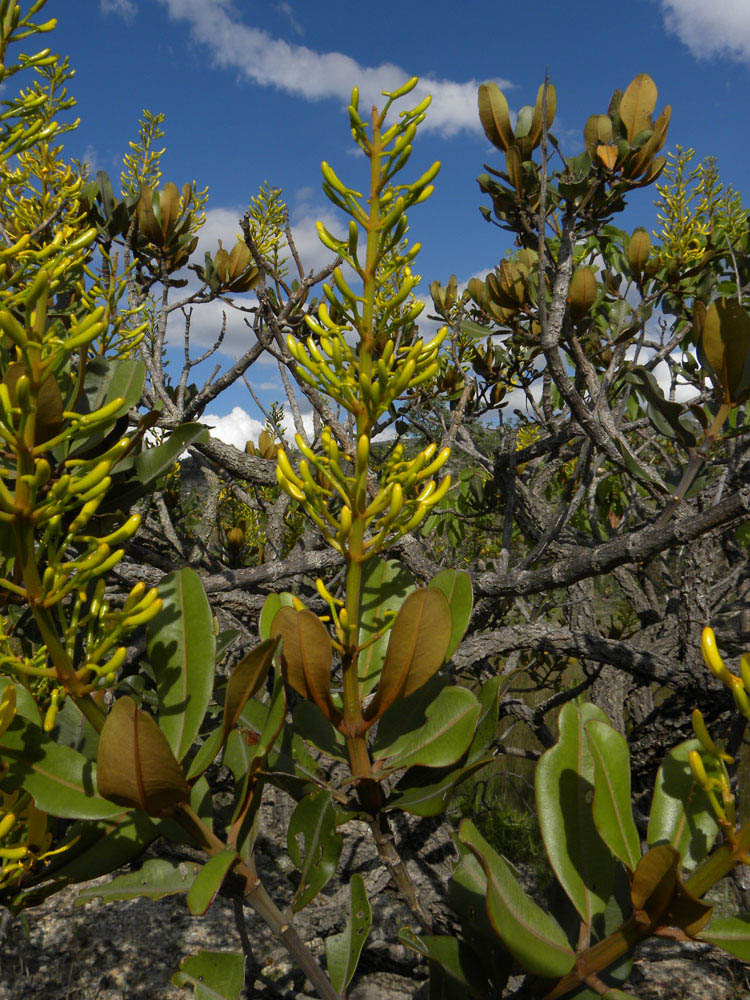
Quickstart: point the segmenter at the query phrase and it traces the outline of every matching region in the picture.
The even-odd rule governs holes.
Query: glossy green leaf
[[[142,897],[157,900],[169,895],[185,894],[189,892],[200,869],[200,865],[193,862],[180,862],[157,858],[146,860],[140,870],[115,877],[109,882],[80,889],[75,903],[76,907],[99,898],[102,903],[132,899]]]
[[[560,925],[527,895],[516,880],[508,864],[492,849],[470,820],[463,820],[459,828],[459,841],[472,851],[480,863],[487,879],[486,896],[487,911],[493,928],[506,947],[523,968],[534,974],[550,978],[561,977],[571,970],[575,962],[575,956]]]
[[[448,935],[417,935],[409,928],[402,928],[399,932],[399,941],[429,961],[438,963],[443,970],[454,980],[464,986],[472,997],[485,998],[490,997],[488,981],[482,975],[482,963],[478,955],[464,940]]]
[[[499,702],[501,691],[504,687],[505,678],[499,675],[489,679],[483,684],[478,696],[480,707],[480,713],[476,723],[475,732],[466,756],[466,764],[472,764],[484,756],[493,742],[497,729]]]
[[[607,990],[601,997],[601,1000],[640,1000],[635,995],[616,988],[612,988]]]
[[[447,600],[451,615],[451,635],[445,659],[450,660],[460,644],[467,630],[471,617],[473,605],[473,596],[471,580],[467,572],[445,569],[438,573],[429,583],[428,587],[440,590]]]
[[[192,760],[186,777],[188,781],[193,781],[201,775],[209,768],[216,758],[222,746],[222,728],[217,728],[210,734],[199,748]]]
[[[411,767],[397,783],[388,799],[385,807],[386,811],[396,809],[415,815],[424,817],[441,815],[446,809],[451,797],[457,786],[491,762],[493,758],[481,758],[475,762],[454,768],[446,768],[443,773],[432,768],[422,767]],[[434,776],[440,774],[438,778]]]
[[[585,733],[585,726],[593,720],[608,724],[608,719],[601,710],[590,704],[578,706],[570,702],[563,706],[559,716],[559,738],[557,743],[543,754],[537,765],[535,782],[536,800],[540,829],[547,853],[558,880],[583,920],[590,925],[596,914],[602,913],[612,892],[613,880],[613,860],[594,823],[592,806],[595,774],[594,763]]]
[[[239,1000],[244,984],[244,956],[240,953],[201,950],[197,955],[187,957],[181,961],[179,971],[173,975],[171,981],[175,986],[192,987],[195,992],[196,1000]]]
[[[344,739],[312,701],[301,701],[294,707],[293,714],[294,731],[305,740],[330,757],[344,761],[349,760]]]
[[[406,596],[414,589],[414,580],[400,561],[374,558],[364,564],[360,613],[360,645],[366,647],[359,653],[358,664],[361,697],[368,695],[378,683],[385,657],[389,636],[388,631],[371,641],[395,615]]]
[[[199,869],[188,894],[187,905],[190,912],[194,915],[202,915],[207,912],[227,875],[238,856],[236,850],[226,849],[215,855]]]
[[[168,471],[186,448],[191,444],[205,442],[208,438],[208,430],[198,423],[187,423],[179,426],[170,432],[169,436],[164,443],[144,451],[137,457],[135,465],[138,479],[142,486],[149,484]]]
[[[711,921],[707,928],[701,931],[699,935],[700,940],[704,940],[746,962],[750,962],[750,914],[741,914],[734,916],[717,918]]]
[[[340,993],[344,991],[353,977],[372,922],[372,913],[362,876],[355,872],[351,877],[349,884],[350,893],[349,918],[342,932],[326,939],[326,960],[329,979],[334,989]]]
[[[330,791],[321,790],[312,793],[299,802],[291,817],[287,833],[287,844],[289,856],[301,873],[301,881],[294,898],[293,907],[295,912],[305,907],[320,891],[335,873],[343,843],[342,835],[336,832],[336,812]]]
[[[177,759],[182,760],[192,746],[201,726],[213,687],[216,643],[212,613],[201,580],[193,570],[184,568],[167,576],[159,585],[158,592],[164,603],[162,610],[147,628],[147,651],[156,679],[159,713],[159,725]]]
[[[707,796],[693,776],[688,763],[689,751],[701,749],[698,739],[691,739],[679,744],[664,759],[657,773],[648,826],[648,846],[666,843],[674,847],[681,855],[683,868],[690,870],[707,856],[716,838],[719,827]],[[704,764],[709,777],[718,777],[718,766],[704,755]]]
[[[38,808],[51,815],[62,818],[95,820],[115,817],[122,813],[122,807],[115,805],[97,793],[97,769],[96,764],[71,748],[59,745],[34,722],[17,714],[0,738],[0,748],[10,767],[3,780],[7,787],[13,788],[22,785],[33,797]]]
[[[426,708],[426,722],[421,728],[397,739],[391,746],[378,751],[379,758],[386,760],[388,770],[415,766],[444,767],[455,763],[464,753],[470,745],[481,710],[478,701],[471,691],[462,687],[446,687],[441,690],[437,698]]]
[[[595,768],[593,812],[594,823],[600,835],[611,851],[632,873],[635,869],[641,857],[640,841],[632,813],[631,792],[630,757],[626,740],[610,725],[593,720],[585,727]]]

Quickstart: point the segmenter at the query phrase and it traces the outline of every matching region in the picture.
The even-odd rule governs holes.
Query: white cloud
[[[678,36],[696,58],[707,58],[719,55],[726,55],[742,60],[750,59],[750,4],[745,0],[689,0],[660,0],[666,28]]]
[[[208,425],[212,429],[210,434],[222,441],[243,450],[247,441],[257,442],[258,437],[264,426],[263,422],[252,417],[241,407],[235,406],[229,414],[222,416],[214,414],[207,414],[201,417],[201,423]],[[282,426],[287,439],[293,441],[296,432],[291,414],[286,411]],[[313,419],[312,412],[308,412],[301,415],[304,428],[306,433],[311,437],[313,430]]]
[[[235,69],[260,86],[271,86],[311,101],[334,98],[348,103],[353,85],[359,86],[362,107],[382,102],[381,89],[394,90],[414,74],[390,62],[371,67],[364,66],[346,54],[338,52],[320,52],[273,37],[266,32],[243,23],[231,0],[160,0],[168,9],[171,17],[189,22],[195,40],[209,47],[217,64],[222,67]],[[429,94],[434,98],[423,127],[450,136],[464,130],[480,132],[476,104],[478,80],[459,82],[425,75],[409,98],[416,104]],[[508,81],[497,81],[501,87],[509,87]]]
[[[114,13],[126,19],[132,18],[136,13],[137,8],[133,0],[100,0],[100,6],[103,13],[106,14]]]

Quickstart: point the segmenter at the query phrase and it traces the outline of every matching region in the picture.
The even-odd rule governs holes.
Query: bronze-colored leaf
[[[572,319],[576,322],[587,315],[594,303],[597,293],[597,284],[593,268],[586,266],[575,269],[570,282],[567,301]]]
[[[380,680],[374,697],[365,710],[365,719],[372,720],[377,718],[398,698],[407,696],[427,682],[442,665],[449,647],[452,628],[450,607],[443,593],[436,589],[417,589],[406,597],[393,623]]]
[[[149,242],[157,246],[163,246],[163,237],[161,229],[157,221],[153,211],[153,193],[150,188],[146,187],[142,190],[136,211],[139,229]]]
[[[596,154],[601,163],[609,170],[614,169],[618,158],[618,150],[616,145],[598,145],[596,148]]]
[[[59,433],[62,427],[63,400],[57,380],[50,372],[39,387],[37,398],[37,406],[34,436],[34,446],[39,445],[49,440]],[[7,388],[12,404],[16,406],[16,385],[19,378],[27,373],[25,365],[21,362],[13,362],[8,368],[3,378],[3,382]]]
[[[150,816],[161,817],[171,814],[175,807],[189,799],[190,789],[165,737],[152,717],[140,709],[130,697],[121,697],[112,707],[100,735],[98,751],[97,785],[100,796],[128,808],[139,808]]]
[[[240,277],[243,273],[252,263],[252,257],[250,251],[243,241],[238,240],[233,247],[229,256],[228,269],[230,280],[235,280]]]
[[[288,606],[280,609],[272,620],[270,631],[271,638],[282,637],[281,660],[282,674],[286,683],[306,699],[313,700],[330,721],[339,720],[340,714],[332,703],[330,691],[333,647],[327,630],[316,614],[306,609],[298,611]]]
[[[516,191],[518,201],[523,197],[524,185],[521,155],[515,146],[511,146],[506,153],[506,168],[508,176]]]
[[[598,145],[608,145],[611,143],[613,134],[612,121],[607,114],[589,116],[584,129],[584,139],[586,147],[591,155],[595,153]]]
[[[528,135],[532,148],[536,148],[542,137],[542,111],[545,86],[543,83],[538,89],[536,102],[534,107],[531,126]],[[548,131],[554,120],[557,103],[556,90],[554,84],[548,84],[546,98],[546,127]]]
[[[713,907],[692,896],[683,885],[680,874],[680,853],[670,844],[661,844],[650,849],[640,860],[635,871],[631,888],[631,898],[634,909],[645,917],[653,927],[675,927],[692,937],[698,934],[709,921]]]
[[[167,182],[160,194],[161,222],[161,227],[163,235],[166,241],[168,233],[178,219],[180,212],[180,194],[176,185],[172,182]]]
[[[234,728],[247,701],[255,695],[264,683],[268,674],[275,654],[278,648],[280,639],[267,639],[244,656],[232,670],[226,687],[222,743],[225,741],[230,731]]]
[[[658,95],[658,91],[654,82],[648,74],[639,74],[628,86],[622,96],[619,107],[619,113],[627,132],[628,141],[632,141],[642,130],[651,124],[651,116],[655,108]]]
[[[651,239],[647,230],[643,228],[637,228],[633,233],[630,239],[628,247],[628,258],[629,264],[633,272],[638,276],[642,275],[646,266],[651,250]]]
[[[506,151],[514,140],[514,135],[510,120],[509,108],[506,98],[494,82],[480,84],[478,92],[478,106],[480,121],[489,141],[499,149]]]
[[[700,341],[702,352],[721,386],[725,403],[740,402],[746,398],[750,384],[750,317],[735,298],[723,298],[713,302],[706,312]]]

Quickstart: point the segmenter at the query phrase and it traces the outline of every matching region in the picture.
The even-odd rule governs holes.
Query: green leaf
[[[329,979],[334,989],[340,993],[344,991],[353,977],[372,922],[372,913],[362,876],[357,873],[353,873],[349,882],[350,894],[350,909],[349,920],[341,933],[328,937],[326,941],[326,960]]]
[[[97,794],[97,766],[74,749],[59,745],[34,722],[17,714],[0,738],[0,748],[4,757],[9,760],[10,767],[3,780],[10,788],[22,785],[33,797],[38,808],[51,815],[63,818],[96,820],[116,817],[122,813],[122,807],[116,805]]]
[[[486,893],[487,912],[495,932],[522,967],[533,974],[551,978],[562,977],[574,967],[575,957],[559,924],[528,897],[516,880],[505,860],[492,849],[469,819],[461,821],[458,834],[460,842],[470,849],[482,866],[487,880]]]
[[[449,976],[467,989],[472,997],[486,998],[490,996],[489,987],[486,978],[481,975],[482,964],[478,955],[464,940],[448,935],[417,935],[409,928],[400,928],[398,937],[401,942],[431,962],[436,962]]]
[[[358,665],[361,697],[368,695],[378,683],[384,660],[389,636],[389,630],[375,640],[370,641],[392,618],[398,610],[406,596],[414,589],[414,580],[400,561],[394,560],[389,561],[373,558],[363,565],[363,573],[360,618],[360,645],[366,645],[358,657]]]
[[[543,754],[537,765],[535,782],[536,800],[540,829],[547,853],[558,880],[583,920],[590,925],[595,915],[603,913],[612,890],[614,868],[612,858],[594,823],[592,806],[594,787],[595,769],[585,732],[586,725],[593,720],[608,724],[608,719],[601,710],[590,704],[578,706],[570,702],[563,706],[559,716],[559,738],[557,743]]]
[[[347,761],[348,757],[344,739],[312,701],[301,701],[293,708],[293,718],[294,730],[304,739],[331,758]]]
[[[750,913],[714,919],[698,936],[700,940],[705,940],[731,954],[745,962],[750,962]]]
[[[687,758],[691,750],[700,750],[700,743],[696,738],[679,743],[664,759],[657,773],[648,828],[648,845],[652,846],[664,843],[671,845],[680,853],[683,867],[689,871],[707,856],[716,838],[719,827],[707,796],[693,776]],[[703,756],[704,764],[709,778],[719,777],[719,766],[710,758]]]
[[[287,833],[287,843],[289,856],[301,873],[301,880],[293,901],[293,910],[297,912],[306,906],[321,890],[335,873],[343,843],[343,836],[336,832],[336,813],[331,794],[326,789],[311,793],[298,803],[291,817]]]
[[[478,697],[480,705],[480,712],[476,725],[475,732],[466,757],[466,763],[471,764],[483,757],[494,739],[496,733],[501,689],[504,688],[506,679],[499,675],[491,678],[483,684]]]
[[[159,725],[177,759],[182,760],[192,746],[201,726],[211,695],[214,677],[216,640],[213,625],[213,616],[201,580],[193,570],[184,568],[165,577],[159,585],[158,592],[164,603],[162,610],[147,628],[147,651],[156,679],[159,709]]]
[[[192,987],[195,992],[196,1000],[239,1000],[244,984],[244,956],[240,953],[201,950],[197,955],[188,957],[182,960],[179,971],[173,975],[171,981],[175,986]]]
[[[438,573],[429,583],[428,587],[440,590],[445,596],[449,606],[451,615],[451,635],[445,659],[449,661],[457,649],[466,632],[470,621],[473,605],[473,597],[471,580],[467,572],[445,569]]]
[[[424,817],[440,815],[445,811],[452,795],[458,785],[492,761],[492,758],[481,758],[475,762],[456,768],[448,768],[441,774],[436,769],[424,767],[411,767],[397,783],[387,801],[385,811],[398,809],[410,814]],[[440,774],[439,778],[435,778],[436,773]]]
[[[191,782],[200,776],[209,768],[216,758],[222,746],[222,739],[223,733],[221,728],[217,728],[211,733],[200,747],[191,762],[187,775],[187,780]]]
[[[169,895],[188,894],[201,867],[197,863],[170,861],[158,858],[147,860],[139,871],[117,876],[107,883],[83,888],[79,892],[75,903],[76,907],[99,898],[104,903],[142,897],[157,900]]]
[[[610,725],[593,720],[585,727],[595,768],[593,812],[594,823],[600,835],[611,851],[630,871],[634,871],[641,857],[640,841],[632,813],[631,792],[630,757],[626,740]]]
[[[601,996],[601,1000],[638,1000],[638,998],[633,994],[614,988],[613,989],[609,989]]]
[[[137,457],[135,465],[138,479],[142,487],[149,484],[168,471],[188,445],[195,443],[204,443],[208,438],[208,430],[198,423],[187,423],[179,426],[170,432],[168,439],[162,444],[144,451]]]
[[[238,856],[236,851],[229,849],[225,849],[212,857],[208,862],[201,867],[193,882],[188,895],[187,904],[190,913],[194,915],[204,915],[210,907],[224,880]]]
[[[426,709],[426,722],[421,728],[400,737],[390,746],[378,751],[378,758],[387,760],[387,770],[416,766],[443,767],[453,764],[462,756],[471,742],[481,710],[478,701],[470,690],[460,687],[447,687],[442,689],[437,697]]]

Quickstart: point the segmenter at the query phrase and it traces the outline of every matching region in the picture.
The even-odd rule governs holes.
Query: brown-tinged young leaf
[[[619,114],[626,128],[628,140],[632,141],[637,134],[650,125],[651,116],[655,108],[658,95],[657,87],[651,77],[647,74],[638,74],[626,89],[621,99],[619,107]]]
[[[172,182],[166,182],[164,189],[160,193],[161,225],[163,236],[166,237],[170,229],[178,218],[180,197],[179,191],[176,185]]]
[[[517,199],[520,200],[523,196],[524,191],[523,176],[521,157],[517,148],[513,146],[506,151],[506,169],[511,182],[516,190]]]
[[[537,97],[533,112],[532,122],[528,137],[533,147],[537,146],[541,140],[543,131],[542,124],[542,114],[545,87],[543,83],[538,89]],[[556,90],[554,84],[547,84],[546,105],[546,128],[549,129],[554,120],[557,104]]]
[[[584,130],[584,139],[586,147],[590,154],[594,154],[598,145],[610,145],[613,133],[612,122],[608,115],[603,114],[601,115],[593,115],[588,118]]]
[[[52,438],[59,433],[62,425],[63,401],[57,379],[50,373],[42,383],[38,391],[36,420],[34,434],[34,444],[39,445]],[[16,385],[19,378],[28,373],[23,362],[13,362],[8,368],[3,378],[3,382],[7,388],[12,404],[16,406]]]
[[[616,145],[598,145],[596,148],[596,154],[601,163],[609,170],[613,170],[617,162],[618,150]]]
[[[98,792],[101,796],[121,806],[140,809],[150,816],[166,817],[180,804],[189,800],[190,789],[164,735],[152,717],[140,709],[130,697],[121,697],[113,706],[106,720],[99,738],[97,777]]]
[[[663,844],[652,848],[642,857],[635,871],[631,888],[631,898],[634,909],[646,915],[654,927],[678,927],[690,936],[698,934],[709,921],[713,907],[692,896],[685,888],[680,877],[680,853],[669,845]]]
[[[725,402],[739,402],[745,395],[744,390],[750,376],[750,317],[735,298],[722,298],[711,304],[705,315],[701,340],[702,351],[711,368],[722,385]]]
[[[489,141],[499,149],[506,151],[514,140],[514,133],[511,125],[509,109],[506,98],[494,82],[480,84],[478,92],[478,106],[480,121]]]
[[[450,608],[444,594],[438,589],[418,589],[409,594],[402,604],[392,627],[382,673],[375,696],[365,711],[365,719],[376,720],[398,697],[405,697],[426,683],[437,671],[444,661],[449,646],[452,627]]]
[[[254,696],[264,683],[281,639],[277,637],[265,641],[248,653],[233,669],[227,684],[224,711],[222,744],[226,739],[229,733],[234,728],[247,701]]]
[[[281,659],[282,673],[286,682],[302,696],[315,702],[329,721],[339,720],[340,714],[332,703],[330,691],[333,648],[328,632],[318,617],[307,609],[298,611],[291,607],[283,607],[278,611],[271,624],[271,638],[282,637]]]

